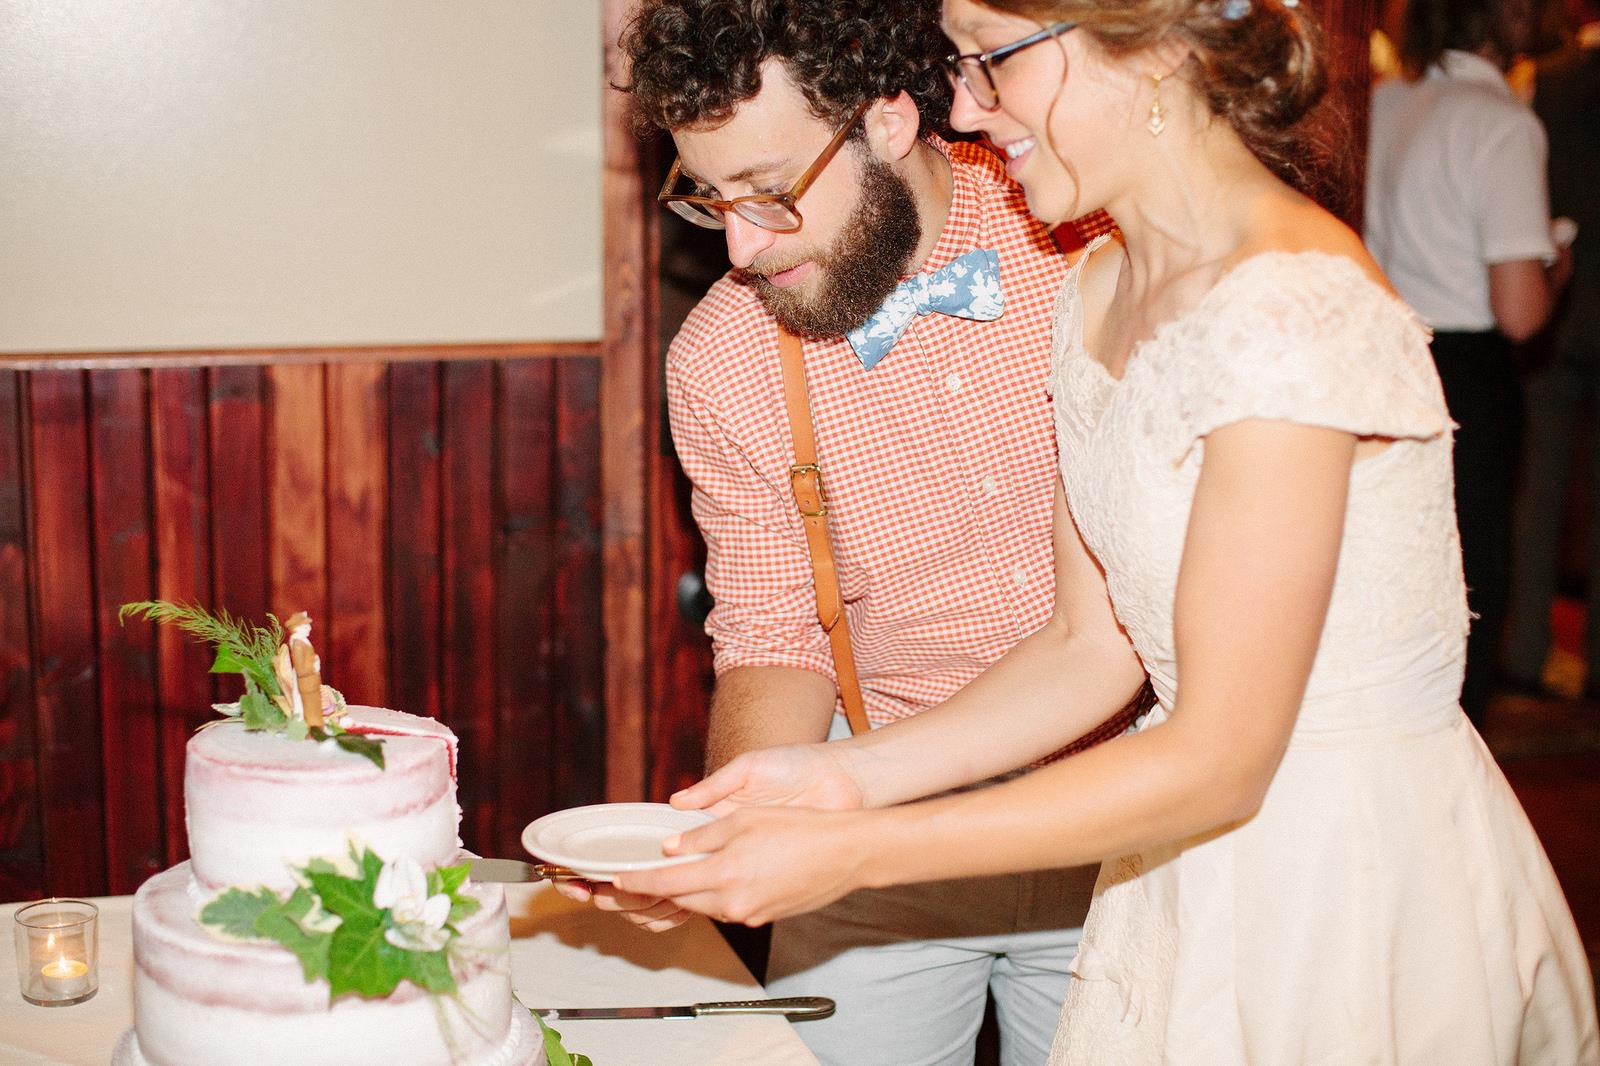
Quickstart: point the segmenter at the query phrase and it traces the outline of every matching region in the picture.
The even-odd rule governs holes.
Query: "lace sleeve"
[[[1362,436],[1425,439],[1450,431],[1451,425],[1428,347],[1428,333],[1405,306],[1376,285],[1347,259],[1313,253],[1256,257],[1222,280],[1181,337],[1184,367],[1176,376],[1178,417],[1171,449],[1176,462],[1211,431],[1248,418],[1276,419],[1342,430]]]

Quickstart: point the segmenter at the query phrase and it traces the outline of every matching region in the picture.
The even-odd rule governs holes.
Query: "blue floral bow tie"
[[[876,313],[859,328],[845,335],[866,370],[873,368],[893,346],[914,317],[936,312],[977,321],[991,321],[1000,317],[1004,304],[1000,283],[997,252],[989,249],[979,249],[959,256],[944,267],[917,275],[901,282]]]

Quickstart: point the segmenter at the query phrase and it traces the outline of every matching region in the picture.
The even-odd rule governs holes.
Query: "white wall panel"
[[[0,0],[0,352],[592,340],[600,337],[601,49],[599,5],[581,0]]]

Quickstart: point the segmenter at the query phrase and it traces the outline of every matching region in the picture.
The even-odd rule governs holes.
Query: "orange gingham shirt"
[[[917,317],[882,361],[869,372],[842,338],[804,343],[804,361],[836,560],[868,716],[876,725],[910,715],[945,700],[1048,618],[1054,599],[1051,516],[1056,454],[1046,382],[1052,307],[1069,261],[1027,209],[1021,191],[985,147],[933,140],[953,166],[953,198],[947,222],[924,269],[933,270],[976,248],[997,250],[1005,302],[1001,318],[985,324],[938,314]],[[794,458],[777,351],[779,330],[752,289],[725,275],[693,310],[669,350],[666,369],[670,422],[679,459],[693,484],[692,511],[708,546],[707,583],[715,604],[706,622],[718,675],[740,666],[775,665],[810,669],[836,680],[828,639],[817,620],[812,569],[788,474]]]

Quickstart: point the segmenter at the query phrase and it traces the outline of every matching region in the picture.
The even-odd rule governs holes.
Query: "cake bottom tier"
[[[434,997],[406,982],[382,1001],[347,996],[330,1005],[325,981],[306,982],[297,957],[276,944],[221,940],[194,919],[201,906],[191,894],[188,862],[149,879],[137,892],[133,910],[135,1027],[120,1042],[112,1066],[233,1066],[240,1063],[327,1066],[532,1066],[545,1061],[538,1028],[512,995],[508,923],[503,891],[498,885],[469,885],[468,890],[483,906],[459,925],[456,994]]]

